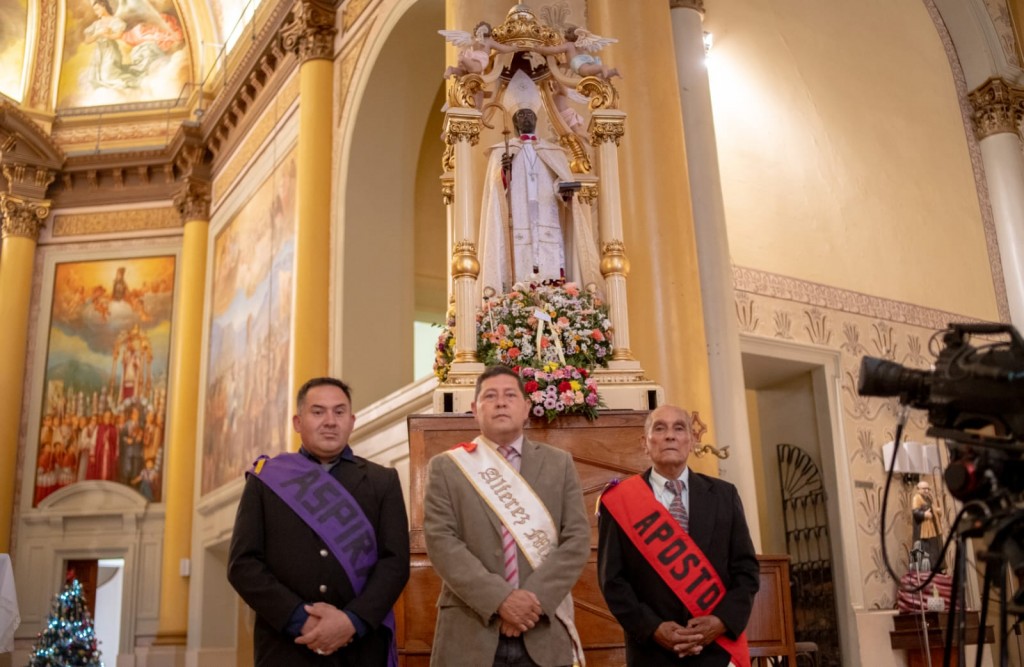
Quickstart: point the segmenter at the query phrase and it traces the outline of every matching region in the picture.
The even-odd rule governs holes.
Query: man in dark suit
[[[355,456],[347,443],[355,421],[348,385],[334,378],[317,378],[309,381],[298,391],[293,427],[303,438],[300,452],[258,461],[247,480],[238,509],[230,550],[228,580],[257,615],[254,640],[256,665],[386,666],[393,648],[393,623],[388,627],[393,606],[409,578],[409,542],[407,517],[398,472]],[[322,526],[341,526],[357,539],[346,544],[362,558],[354,566],[336,546],[344,540],[325,539]],[[284,476],[284,487],[275,487],[271,482],[274,472],[287,464],[300,472]],[[316,520],[326,514],[337,521]]]
[[[461,446],[467,454],[445,451],[430,460],[425,498],[424,535],[430,561],[442,580],[431,661],[433,667],[558,667],[573,664],[576,638],[570,593],[590,553],[590,529],[577,472],[570,453],[523,437],[530,406],[518,374],[506,366],[491,366],[478,378],[473,408],[482,436]],[[534,521],[542,514],[550,516],[552,534],[544,557],[534,564],[525,552],[537,534],[549,529]],[[520,501],[519,516],[530,516],[522,528],[512,525],[504,531],[499,505],[507,508]],[[496,479],[498,474],[509,483],[493,484],[494,497],[483,496],[471,480],[482,476]],[[490,455],[479,471],[470,471],[465,466]]]
[[[759,583],[759,568],[738,493],[732,484],[688,470],[687,460],[693,445],[689,413],[675,406],[664,405],[651,412],[645,424],[644,446],[653,466],[640,475],[608,488],[602,497],[599,520],[598,573],[600,587],[610,609],[626,632],[627,665],[647,667],[669,666],[708,667],[749,664],[745,643],[740,637],[747,624]],[[636,513],[624,521],[626,510]],[[686,593],[696,591],[689,600]]]

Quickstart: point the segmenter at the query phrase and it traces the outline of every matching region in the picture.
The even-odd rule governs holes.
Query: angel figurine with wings
[[[462,76],[469,73],[478,74],[482,73],[487,67],[492,50],[502,53],[514,52],[516,48],[494,41],[491,36],[492,26],[486,22],[479,22],[472,33],[460,30],[442,30],[438,31],[446,40],[460,49],[456,66],[449,66],[444,73],[444,79],[453,76]]]
[[[573,25],[567,25],[564,30],[563,36],[565,41],[557,46],[545,47],[534,47],[535,51],[544,55],[550,55],[564,53],[572,70],[580,76],[594,76],[607,80],[620,74],[617,69],[606,67],[602,62],[600,57],[592,54],[608,45],[619,41],[614,38],[605,38]]]

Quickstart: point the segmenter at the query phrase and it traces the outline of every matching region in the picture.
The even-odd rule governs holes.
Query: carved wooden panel
[[[762,555],[758,557],[760,568],[760,586],[746,631],[752,657],[782,656],[787,657],[789,665],[796,665],[796,660],[791,593],[789,582],[789,555]]]

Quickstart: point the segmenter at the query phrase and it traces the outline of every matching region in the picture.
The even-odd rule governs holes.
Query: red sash
[[[648,482],[641,476],[637,475],[607,489],[600,501],[650,565],[694,617],[710,615],[725,594],[725,587],[720,577],[706,556],[655,496]],[[751,667],[745,631],[736,641],[721,634],[715,641],[729,653],[735,667]]]

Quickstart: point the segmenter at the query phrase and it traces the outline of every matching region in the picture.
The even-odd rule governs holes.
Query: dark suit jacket
[[[238,508],[230,549],[228,580],[257,615],[254,640],[256,666],[386,665],[391,633],[380,624],[403,590],[409,576],[409,540],[407,516],[397,471],[356,457],[353,461],[343,460],[330,471],[354,497],[376,531],[379,558],[361,595],[356,596],[342,566],[332,557],[321,539],[267,486],[256,478],[248,478]],[[354,613],[370,627],[368,634],[330,656],[321,657],[283,632],[298,604],[320,601]]]
[[[729,662],[729,655],[717,643],[705,647],[700,655],[682,659],[660,647],[653,639],[653,633],[662,622],[672,620],[685,625],[692,616],[624,533],[606,509],[602,509],[599,518],[598,575],[601,589],[609,608],[623,627],[626,635],[627,665],[642,667],[725,667]],[[727,637],[736,638],[746,626],[759,585],[759,567],[736,487],[726,482],[691,471],[689,478],[689,533],[717,571],[726,589],[726,594],[712,613],[724,623]],[[641,475],[649,484],[649,469]]]

